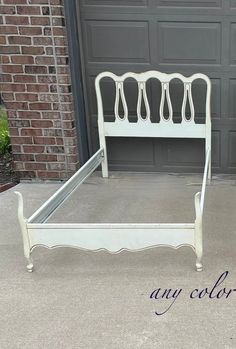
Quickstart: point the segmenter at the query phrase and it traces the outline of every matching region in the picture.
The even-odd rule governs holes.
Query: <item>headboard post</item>
[[[209,78],[207,76],[206,78],[207,87],[206,100],[206,129],[205,148],[205,157],[209,148],[209,159],[208,178],[209,182],[211,179],[211,82]]]
[[[101,93],[100,84],[100,80],[103,76],[101,75],[105,73],[102,73],[96,78],[95,83],[95,87],[97,99],[98,120],[98,130],[100,147],[104,150],[103,156],[104,158],[101,164],[102,168],[102,175],[104,178],[108,178],[108,162],[107,155],[106,140],[104,127],[104,123],[103,106]]]

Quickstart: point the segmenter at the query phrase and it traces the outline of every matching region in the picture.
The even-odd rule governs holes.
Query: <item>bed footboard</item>
[[[94,252],[104,250],[111,253],[119,253],[125,250],[135,252],[160,246],[163,247],[171,247],[176,249],[185,246],[189,246],[196,252],[198,263],[196,264],[197,270],[203,270],[200,261],[201,257],[199,253],[198,229],[200,228],[199,222],[182,224],[107,224],[65,224],[43,223],[29,223],[23,214],[23,199],[20,193],[16,192],[19,198],[18,215],[23,239],[24,249],[24,254],[27,260],[27,271],[32,272],[33,268],[33,264],[31,255],[33,250],[38,246],[43,246],[47,248],[70,247]]]
[[[32,252],[37,246],[42,246],[47,248],[68,247],[97,252],[103,250],[112,253],[119,253],[125,250],[133,252],[142,251],[142,250],[157,247],[170,247],[176,249],[185,246],[191,247],[196,254],[197,258],[196,263],[196,271],[202,271],[202,215],[200,203],[200,192],[195,195],[196,218],[195,223],[157,224],[108,224],[74,224],[36,223],[31,223],[24,217],[23,210],[23,199],[21,193],[17,192],[18,198],[18,217],[20,224],[23,241],[25,258],[27,259],[27,270],[32,273],[33,269]]]

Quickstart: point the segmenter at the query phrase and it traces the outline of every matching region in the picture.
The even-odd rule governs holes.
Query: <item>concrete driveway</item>
[[[124,252],[115,256],[104,252],[94,253],[65,248],[50,250],[40,247],[34,250],[33,255],[35,270],[32,274],[26,273],[21,237],[17,220],[17,199],[13,191],[18,190],[23,194],[25,205],[25,216],[29,217],[61,184],[57,183],[22,183],[0,195],[0,349],[23,348],[81,348],[85,349],[162,348],[236,348],[236,183],[234,177],[215,177],[207,190],[204,220],[204,246],[203,273],[198,273],[194,271],[195,259],[193,251],[186,247],[176,250],[165,248],[152,249],[136,253]],[[70,198],[67,204],[61,207],[50,220],[60,222],[88,222],[99,221],[128,222],[133,221],[142,222],[191,222],[194,218],[193,194],[199,190],[201,179],[198,175],[190,176],[179,176],[163,174],[133,175],[114,172],[109,180],[104,180],[96,174],[89,179]],[[157,299],[149,297],[152,293],[157,295]]]

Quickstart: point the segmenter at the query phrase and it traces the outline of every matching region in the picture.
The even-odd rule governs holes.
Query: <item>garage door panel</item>
[[[229,131],[228,136],[228,166],[233,169],[236,169],[236,150],[235,152],[236,146],[236,130],[232,131]]]
[[[230,64],[232,65],[236,65],[236,39],[235,41],[236,33],[236,23],[232,22],[231,24],[230,22]]]
[[[232,9],[236,9],[236,0],[231,0],[230,3],[230,8]]]
[[[229,118],[235,120],[236,120],[236,78],[232,79],[229,79],[229,113]]]
[[[221,8],[222,6],[222,1],[220,0],[187,0],[156,0],[156,5],[159,7],[170,7],[179,8],[177,7],[186,8],[198,8],[196,9],[202,8],[206,9],[207,8]]]
[[[144,8],[142,7],[147,7],[148,3],[148,0],[99,0],[99,4],[98,5],[98,0],[82,0],[81,8],[91,8],[94,10],[98,8],[99,9],[109,8],[113,9],[117,7],[122,8],[133,7],[131,8],[139,7]]]
[[[158,22],[158,39],[159,63],[163,65],[166,63],[183,64],[195,64],[199,65],[206,64],[221,64],[221,53],[220,49],[221,45],[221,23],[200,23],[178,22]]]
[[[115,169],[120,168],[130,170],[137,170],[145,171],[146,166],[150,171],[156,170],[156,166],[154,156],[154,139],[130,138],[121,138],[107,138],[107,143],[108,159],[111,169]]]
[[[98,4],[98,0],[83,0],[82,2],[83,6],[108,6],[114,7],[118,6],[120,7],[125,6],[123,7],[132,6],[146,6],[147,4],[147,0],[99,0],[99,5]]]
[[[115,62],[119,63],[124,61],[146,63],[150,62],[149,32],[148,27],[148,22],[107,21],[86,21],[86,27],[88,48],[87,54],[88,62]]]

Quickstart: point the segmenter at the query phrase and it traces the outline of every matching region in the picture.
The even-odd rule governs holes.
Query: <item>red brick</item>
[[[51,94],[47,93],[49,94],[41,94],[40,97],[40,101],[49,102],[53,102],[58,101],[58,95],[56,94]]]
[[[20,65],[3,65],[2,67],[2,71],[6,73],[22,73],[23,71],[23,67]]]
[[[24,164],[25,163],[19,162],[14,162],[14,168],[16,171],[20,171],[25,169]]]
[[[38,82],[41,83],[48,83],[48,84],[52,83],[56,83],[57,81],[56,76],[41,75],[43,76],[38,76]]]
[[[24,136],[42,136],[42,129],[27,128],[23,128],[21,131],[21,135]]]
[[[27,0],[4,0],[4,4],[15,4],[13,5],[18,4],[26,4],[27,2]]]
[[[38,99],[38,94],[30,93],[17,93],[15,95],[16,97],[16,101],[37,101]]]
[[[8,46],[1,46],[0,49],[0,53],[3,54],[20,54],[20,47],[18,46],[12,46],[6,45]]]
[[[15,26],[2,26],[1,24],[0,29],[0,33],[3,34],[15,34],[19,33],[17,31],[17,27]]]
[[[58,79],[58,83],[61,84],[70,84],[70,77],[68,76],[59,76]]]
[[[78,163],[78,156],[76,155],[70,155],[66,157],[68,158],[67,159],[68,163]]]
[[[63,17],[52,17],[52,25],[54,26],[58,26],[60,27],[65,25],[65,21]]]
[[[60,162],[65,162],[65,159],[66,161],[65,155],[58,154],[57,157],[57,161]]]
[[[51,7],[51,12],[52,16],[62,16],[63,14],[63,8],[60,6],[53,6],[55,7]]]
[[[2,44],[6,44],[6,36],[0,36],[0,42],[1,46]]]
[[[49,145],[53,145],[57,142],[55,142],[55,138],[51,137],[34,137],[33,140],[34,140],[34,144],[40,144]]]
[[[48,163],[47,166],[48,170],[58,170],[56,171],[66,170],[66,165],[63,163]]]
[[[18,75],[14,76],[14,81],[16,82],[27,83],[31,83],[36,82],[36,76],[32,75],[28,75],[24,74],[25,75]]]
[[[61,137],[62,135],[62,130],[60,129],[51,128],[49,129],[43,129],[43,136]]]
[[[28,25],[29,23],[29,17],[25,16],[7,16],[5,17],[6,21],[6,24],[23,25]]]
[[[19,111],[18,114],[19,118],[30,119],[39,119],[41,116],[40,112],[36,111]]]
[[[35,45],[50,46],[53,44],[52,39],[53,38],[47,37],[34,37],[33,40],[33,44]]]
[[[17,14],[22,15],[37,15],[41,14],[40,7],[38,6],[18,6],[16,7],[17,11]]]
[[[43,146],[36,145],[32,145],[28,146],[26,145],[22,147],[24,148],[23,149],[25,153],[43,153],[45,149],[45,147]]]
[[[20,171],[19,174],[20,174],[20,178],[23,179],[31,179],[36,177],[36,172],[32,171]]]
[[[53,31],[54,36],[61,36],[65,37],[66,33],[65,32],[65,28],[61,27],[55,27],[54,26]]]
[[[45,85],[39,84],[28,84],[27,87],[27,91],[30,92],[48,92],[49,88],[48,85],[44,84]]]
[[[43,162],[56,162],[57,160],[57,155],[47,154],[38,154],[40,155],[35,155],[35,157],[36,161]]]
[[[19,26],[19,33],[22,35],[28,35],[32,36],[37,35],[42,35],[42,28],[40,27],[25,27],[21,26],[20,28]]]
[[[16,13],[16,9],[15,6],[0,6],[0,13],[1,15],[6,14],[14,14]]]
[[[32,120],[31,123],[32,127],[39,128],[44,128],[53,127],[53,122],[49,120]]]
[[[11,135],[11,143],[14,144],[33,144],[32,137],[12,137]]]
[[[28,109],[28,103],[24,102],[6,102],[5,105],[6,108],[9,109],[17,110],[21,109],[21,110],[23,109],[24,110]]]
[[[67,44],[66,39],[66,38],[62,36],[63,37],[55,37],[54,40],[54,44],[57,46],[65,46]]]
[[[35,63],[38,64],[53,65],[54,63],[54,57],[41,56],[37,56],[36,58],[35,56]]]
[[[28,120],[9,120],[9,126],[16,127],[20,127],[18,128],[25,127],[30,127],[30,121]]]
[[[46,170],[46,164],[40,163],[29,162],[28,164],[26,161],[25,165],[25,169],[28,170]]]
[[[49,120],[53,119],[55,120],[60,119],[60,115],[62,115],[58,112],[54,111],[49,111],[51,112],[42,112],[42,118],[45,119],[51,119]],[[55,127],[55,124],[54,125]],[[60,126],[61,128],[61,125]]]
[[[3,82],[11,82],[12,80],[12,76],[9,74],[0,74],[0,80],[1,84]]]
[[[51,47],[46,47],[46,54],[49,56],[53,56],[54,52],[53,48]]]
[[[8,36],[8,43],[11,44],[27,45],[31,45],[31,38],[29,37],[23,36],[19,35],[21,36]]]
[[[50,25],[50,18],[48,17],[31,17],[31,25],[41,25],[43,26]]]
[[[18,127],[13,127],[9,126],[11,138],[13,136],[18,136],[19,135],[19,131]]]
[[[31,4],[48,4],[49,2],[49,0],[31,0],[31,2],[30,0]]]
[[[38,171],[38,175],[40,178],[47,179],[47,178],[50,179],[56,179],[60,178],[60,176],[59,172],[53,171]]]
[[[10,101],[14,100],[14,94],[12,93],[2,93],[2,97],[3,101]]]
[[[12,63],[21,64],[33,64],[34,62],[34,58],[32,56],[22,55],[19,55],[15,56],[11,56],[11,61]]]
[[[15,154],[14,156],[14,160],[17,161],[23,161],[21,162],[30,161],[35,161],[35,158],[33,154]]]
[[[64,56],[68,55],[68,48],[66,47],[55,47],[55,51],[56,55],[60,55]]]
[[[26,46],[22,46],[22,52],[23,54],[36,55],[45,54],[44,48],[42,47]]]
[[[10,59],[9,56],[3,56],[1,57],[2,59],[2,64],[9,64],[10,63]]]
[[[49,103],[44,103],[38,102],[40,103],[29,103],[29,109],[32,110],[50,110],[51,108],[51,104]]]
[[[26,65],[25,68],[25,73],[28,74],[46,74],[47,71],[47,67],[46,66],[32,65]]]
[[[9,124],[9,126],[12,120],[9,119],[16,119],[17,117],[17,111],[15,110],[7,110]]]
[[[21,151],[21,146],[12,144],[11,146],[12,148],[13,153],[20,153]]]
[[[61,5],[61,0],[51,0],[50,3],[52,5]]]
[[[49,153],[64,153],[64,147],[62,146],[47,146],[46,148],[46,152]]]
[[[5,84],[1,84],[1,87],[2,91],[6,91],[19,92],[24,92],[25,90],[25,85],[21,84],[15,84],[3,83]]]
[[[63,138],[56,138],[56,144],[59,145],[67,145],[63,143],[65,142],[64,141]]]

